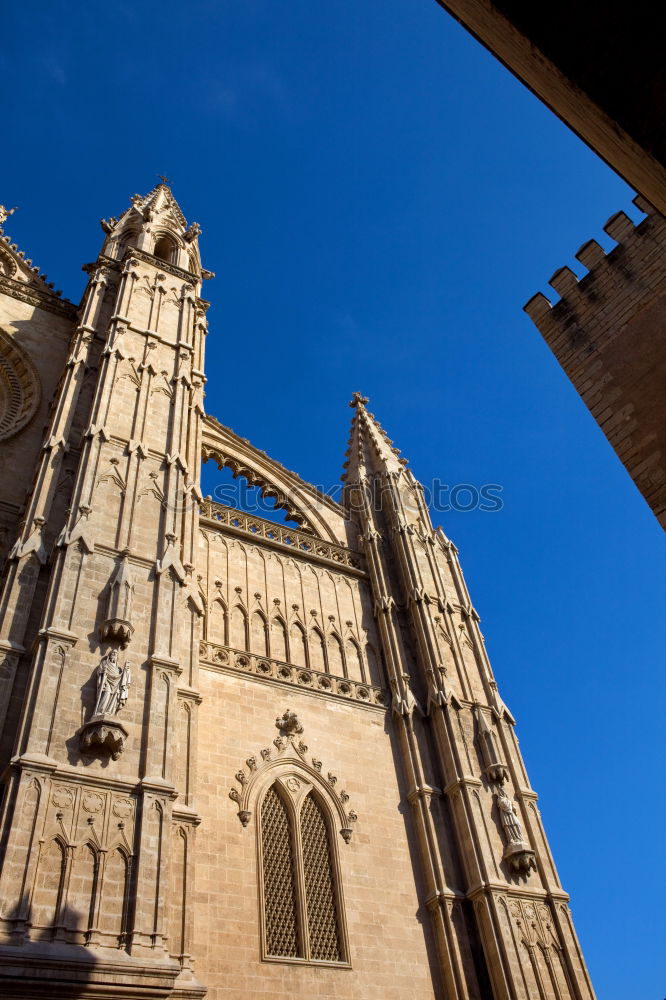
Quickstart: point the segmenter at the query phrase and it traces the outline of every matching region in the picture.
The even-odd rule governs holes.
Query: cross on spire
[[[169,178],[164,175],[160,174],[157,174],[158,178],[159,178],[163,185],[168,186],[171,182]]]
[[[360,405],[365,405],[369,402],[369,398],[364,396],[358,391],[353,393],[351,401],[349,403],[350,407],[354,408]]]

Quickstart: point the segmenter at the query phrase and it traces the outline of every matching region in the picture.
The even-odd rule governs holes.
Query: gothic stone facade
[[[513,719],[498,692],[454,546],[431,522],[420,487],[359,394],[355,394],[343,500],[338,505],[203,412],[204,352],[207,324],[196,224],[188,226],[168,187],[160,185],[119,217],[101,222],[106,236],[79,309],[61,299],[6,236],[0,244],[0,558],[4,566],[0,608],[0,751],[3,791],[0,825],[0,988],[6,997],[185,998],[325,997],[394,1000],[591,1000],[592,990],[515,736]],[[299,524],[293,530],[204,499],[198,485],[202,457],[258,485]]]

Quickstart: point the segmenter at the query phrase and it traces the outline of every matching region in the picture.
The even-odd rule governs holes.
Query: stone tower
[[[0,245],[0,513],[3,569],[0,611],[0,704],[3,795],[0,822],[0,983],[11,997],[302,997],[476,1000],[591,1000],[592,990],[514,734],[514,720],[499,696],[453,543],[432,526],[421,488],[357,392],[341,503],[335,502],[203,412],[205,313],[197,224],[188,226],[167,185],[161,184],[117,219],[103,220],[104,243],[78,310],[61,299],[7,238]],[[200,460],[230,468],[275,501],[297,527],[274,523],[200,496]]]

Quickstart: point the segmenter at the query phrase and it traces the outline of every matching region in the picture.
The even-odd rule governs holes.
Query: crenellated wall
[[[528,301],[525,308],[662,525],[666,528],[666,403],[663,389],[666,381],[666,219],[639,195],[633,202],[648,215],[636,226],[624,212],[616,213],[603,228],[618,244],[607,254],[594,239],[584,244],[574,256],[588,271],[580,280],[569,267],[560,268],[549,281],[560,298],[554,304],[540,292]]]

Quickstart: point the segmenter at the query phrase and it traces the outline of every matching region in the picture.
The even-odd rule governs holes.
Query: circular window
[[[36,412],[41,396],[39,378],[35,369],[30,360],[8,335],[0,330],[0,441],[13,436],[27,424]]]

